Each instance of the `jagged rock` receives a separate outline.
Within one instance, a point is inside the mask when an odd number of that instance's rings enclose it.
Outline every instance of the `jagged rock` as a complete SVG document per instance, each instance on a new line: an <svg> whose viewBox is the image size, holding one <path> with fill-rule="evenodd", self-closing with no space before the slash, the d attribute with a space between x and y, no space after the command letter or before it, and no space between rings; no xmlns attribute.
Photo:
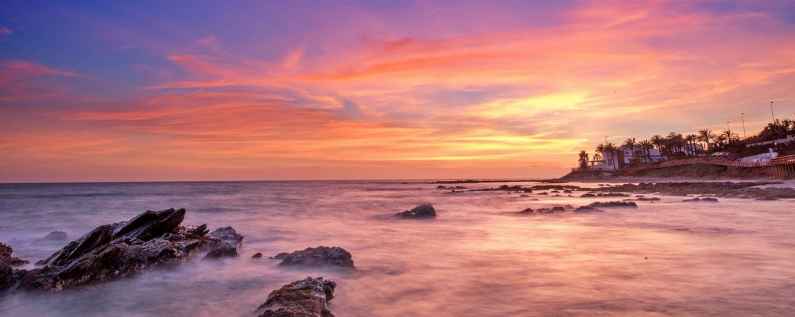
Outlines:
<svg viewBox="0 0 795 317"><path fill-rule="evenodd" d="M14 271L12 267L8 264L4 262L0 261L0 292L1 292L13 286L15 282Z"/></svg>
<svg viewBox="0 0 795 317"><path fill-rule="evenodd" d="M52 231L42 238L42 240L57 241L62 241L67 239L68 237L67 233L62 231Z"/></svg>
<svg viewBox="0 0 795 317"><path fill-rule="evenodd" d="M10 246L0 243L0 292L1 292L14 286L19 278L19 276L25 272L25 270L19 270L13 268L16 266L27 264L28 262L13 256L13 250Z"/></svg>
<svg viewBox="0 0 795 317"><path fill-rule="evenodd" d="M715 203L720 201L716 198L712 197L700 197L702 198L697 197L696 198L686 199L683 200L683 202L710 202Z"/></svg>
<svg viewBox="0 0 795 317"><path fill-rule="evenodd" d="M641 201L660 201L661 199L657 197L638 197L634 200Z"/></svg>
<svg viewBox="0 0 795 317"><path fill-rule="evenodd" d="M0 263L4 264L10 267L18 266L23 265L28 263L28 261L21 259L17 257L13 256L13 249L9 246L5 244L0 242Z"/></svg>
<svg viewBox="0 0 795 317"><path fill-rule="evenodd" d="M282 260L279 265L284 266L330 266L348 268L354 268L354 263L351 254L345 249L338 247L332 247L321 246L313 248L308 248L290 253L281 253L271 258Z"/></svg>
<svg viewBox="0 0 795 317"><path fill-rule="evenodd" d="M270 293L265 303L260 306L256 311L257 316L262 317L335 317L329 308L329 302L333 299L336 282L329 280L325 280L321 277L315 278L307 277L306 279L293 282L286 285Z"/></svg>
<svg viewBox="0 0 795 317"><path fill-rule="evenodd" d="M527 208L517 213L522 215L539 214L548 214L564 212L569 209L573 209L573 207L569 205L565 205L567 206L557 206L546 208L541 208L537 209Z"/></svg>
<svg viewBox="0 0 795 317"><path fill-rule="evenodd" d="M395 214L396 217L407 219L419 219L436 218L436 211L434 207L430 204L421 204L410 210L405 211Z"/></svg>
<svg viewBox="0 0 795 317"><path fill-rule="evenodd" d="M523 210L518 212L518 214L533 214L535 212L534 209L530 208L527 208Z"/></svg>
<svg viewBox="0 0 795 317"><path fill-rule="evenodd" d="M211 246L227 243L225 235L207 236L205 225L194 228L180 226L185 214L185 209L168 209L160 211L147 211L125 222L99 226L77 240L70 242L63 248L39 263L42 267L26 272L20 277L19 288L26 290L41 290L56 291L128 276L153 266L179 262L197 252L212 250Z"/></svg>
<svg viewBox="0 0 795 317"><path fill-rule="evenodd" d="M591 206L582 206L577 208L573 211L578 212L601 212L602 210L596 208Z"/></svg>
<svg viewBox="0 0 795 317"><path fill-rule="evenodd" d="M218 228L208 235L213 239L209 245L209 250L205 258L207 258L238 257L238 249L243 241L243 236L239 234L231 227L226 227Z"/></svg>
<svg viewBox="0 0 795 317"><path fill-rule="evenodd" d="M627 201L611 201L607 202L595 202L588 205L588 207L599 208L636 208L638 207L636 203L635 202Z"/></svg>

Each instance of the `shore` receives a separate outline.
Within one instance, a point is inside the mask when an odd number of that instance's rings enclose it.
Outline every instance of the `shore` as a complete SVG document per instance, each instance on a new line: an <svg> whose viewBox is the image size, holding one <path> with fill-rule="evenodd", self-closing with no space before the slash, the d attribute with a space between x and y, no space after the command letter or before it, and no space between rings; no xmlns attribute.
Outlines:
<svg viewBox="0 0 795 317"><path fill-rule="evenodd" d="M627 169L615 171L583 170L575 170L561 177L560 180L572 181L601 180L623 180L636 181L640 179L667 179L690 180L768 180L775 179L775 176L769 168L759 167L746 168L740 167L732 167L704 164L694 164L692 165L667 167L639 170Z"/></svg>

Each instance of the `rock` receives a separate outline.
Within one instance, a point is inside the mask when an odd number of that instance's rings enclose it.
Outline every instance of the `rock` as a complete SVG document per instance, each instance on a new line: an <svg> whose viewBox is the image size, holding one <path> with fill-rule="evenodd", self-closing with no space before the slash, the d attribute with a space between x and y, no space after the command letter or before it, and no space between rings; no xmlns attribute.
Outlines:
<svg viewBox="0 0 795 317"><path fill-rule="evenodd" d="M431 204L421 204L414 208L413 209L397 213L395 216L400 218L407 219L421 219L436 218L436 211Z"/></svg>
<svg viewBox="0 0 795 317"><path fill-rule="evenodd" d="M293 282L286 285L270 293L265 303L260 306L256 311L257 316L262 317L335 317L329 308L329 302L333 299L336 282L329 280L325 280L321 277L315 278L307 277L306 279Z"/></svg>
<svg viewBox="0 0 795 317"><path fill-rule="evenodd" d="M339 247L332 247L321 246L313 248L307 248L303 250L290 253L280 253L272 258L281 260L279 265L284 266L327 266L347 268L351 269L355 268L352 256L347 250Z"/></svg>
<svg viewBox="0 0 795 317"><path fill-rule="evenodd" d="M25 272L24 270L19 270L13 268L16 266L27 264L28 262L13 256L13 250L10 246L0 243L0 292L1 292L12 287L17 283L19 276Z"/></svg>
<svg viewBox="0 0 795 317"><path fill-rule="evenodd" d="M588 207L597 208L636 208L638 207L636 203L635 202L627 201L611 201L607 202L595 202L588 205Z"/></svg>
<svg viewBox="0 0 795 317"><path fill-rule="evenodd" d="M42 240L57 241L62 241L67 239L68 237L67 233L62 231L52 231L42 238Z"/></svg>
<svg viewBox="0 0 795 317"><path fill-rule="evenodd" d="M29 263L28 261L21 259L17 257L13 256L13 249L9 246L5 244L0 242L0 262L10 267L18 266L23 265Z"/></svg>
<svg viewBox="0 0 795 317"><path fill-rule="evenodd" d="M548 214L564 212L568 209L572 209L573 207L572 207L568 205L564 206L557 206L546 208L541 208L537 209L527 208L517 213L522 215L539 214Z"/></svg>
<svg viewBox="0 0 795 317"><path fill-rule="evenodd" d="M638 197L634 200L641 201L660 201L661 199L657 197Z"/></svg>
<svg viewBox="0 0 795 317"><path fill-rule="evenodd" d="M14 276L14 271L10 264L0 261L0 292L12 287L15 283L16 279Z"/></svg>
<svg viewBox="0 0 795 317"><path fill-rule="evenodd" d="M263 257L263 254L259 252L255 253L252 257L254 259L258 259Z"/></svg>
<svg viewBox="0 0 795 317"><path fill-rule="evenodd" d="M533 214L534 212L535 211L531 208L525 208L527 209L523 209L523 210L518 212L518 214Z"/></svg>
<svg viewBox="0 0 795 317"><path fill-rule="evenodd" d="M243 236L239 234L231 227L226 227L218 228L208 235L213 239L209 246L209 250L205 257L206 258L238 257L238 249L242 243Z"/></svg>
<svg viewBox="0 0 795 317"><path fill-rule="evenodd" d="M601 212L602 210L596 208L591 206L582 206L577 208L573 211L578 212Z"/></svg>
<svg viewBox="0 0 795 317"><path fill-rule="evenodd" d="M686 199L683 200L683 202L710 202L715 203L720 201L716 198L712 197L700 197L702 198L697 197L696 198Z"/></svg>
<svg viewBox="0 0 795 317"><path fill-rule="evenodd" d="M125 222L99 226L80 238L69 243L63 248L39 263L42 267L26 272L20 277L19 288L26 290L41 290L56 291L128 276L154 266L179 262L198 252L212 251L211 247L229 243L227 235L231 231L225 228L215 235L206 235L206 224L195 228L187 228L180 225L185 215L185 209L168 209L160 211L147 211ZM242 236L237 241L239 246Z"/></svg>

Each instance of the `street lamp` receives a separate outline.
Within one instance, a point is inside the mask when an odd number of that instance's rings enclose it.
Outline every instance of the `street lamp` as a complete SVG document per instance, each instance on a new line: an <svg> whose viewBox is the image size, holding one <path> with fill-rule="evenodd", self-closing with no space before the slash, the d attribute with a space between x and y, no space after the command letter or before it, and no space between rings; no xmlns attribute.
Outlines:
<svg viewBox="0 0 795 317"><path fill-rule="evenodd" d="M747 138L746 131L744 123L744 113L741 113L741 118L743 133L743 139L745 139Z"/></svg>

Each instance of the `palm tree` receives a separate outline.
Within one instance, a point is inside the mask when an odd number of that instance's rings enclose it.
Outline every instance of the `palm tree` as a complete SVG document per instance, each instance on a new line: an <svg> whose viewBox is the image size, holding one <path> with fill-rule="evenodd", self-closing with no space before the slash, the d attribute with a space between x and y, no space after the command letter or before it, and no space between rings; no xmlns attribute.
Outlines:
<svg viewBox="0 0 795 317"><path fill-rule="evenodd" d="M687 142L688 148L688 154L691 155L695 155L696 151L696 142L698 138L698 136L694 134L687 134L685 137L685 141Z"/></svg>
<svg viewBox="0 0 795 317"><path fill-rule="evenodd" d="M624 145L625 147L634 148L636 142L635 138L627 138L625 141Z"/></svg>
<svg viewBox="0 0 795 317"><path fill-rule="evenodd" d="M704 142L705 146L705 150L708 151L710 150L710 142L713 138L714 140L714 135L711 130L707 129L703 129L698 131L698 140Z"/></svg>
<svg viewBox="0 0 795 317"><path fill-rule="evenodd" d="M724 134L720 134L716 136L713 136L714 142L712 143L713 147L713 150L719 150L723 148L724 143L726 140L726 135Z"/></svg>
<svg viewBox="0 0 795 317"><path fill-rule="evenodd" d="M639 144L641 148L644 152L644 154L646 162L650 162L651 161L650 150L655 146L648 140L644 140L639 143Z"/></svg>
<svg viewBox="0 0 795 317"><path fill-rule="evenodd" d="M579 153L579 160L580 168L583 169L587 169L588 167L588 153L584 150Z"/></svg>
<svg viewBox="0 0 795 317"><path fill-rule="evenodd" d="M650 141L653 145L657 147L658 151L661 153L663 152L663 148L665 144L665 142L664 138L659 135L653 135Z"/></svg>
<svg viewBox="0 0 795 317"><path fill-rule="evenodd" d="M734 142L735 141L737 136L730 130L725 130L721 135L723 136L726 142L726 144L730 144Z"/></svg>

